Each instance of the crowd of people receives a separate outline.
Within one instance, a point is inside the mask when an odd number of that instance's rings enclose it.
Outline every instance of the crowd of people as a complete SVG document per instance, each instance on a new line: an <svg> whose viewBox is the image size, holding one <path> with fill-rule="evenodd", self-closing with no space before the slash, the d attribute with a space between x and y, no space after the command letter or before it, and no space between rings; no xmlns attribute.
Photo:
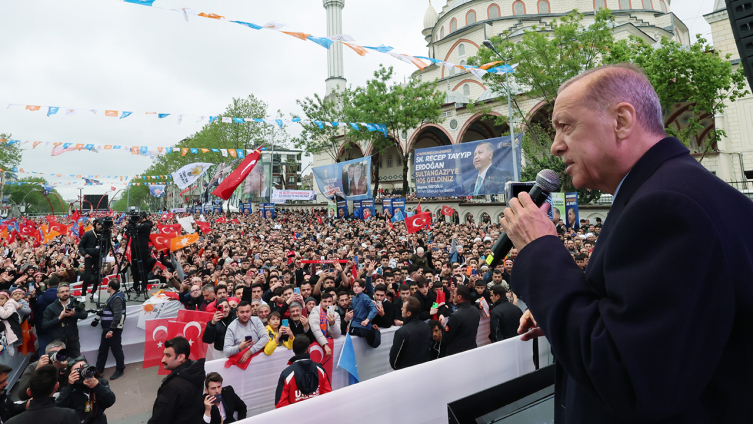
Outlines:
<svg viewBox="0 0 753 424"><path fill-rule="evenodd" d="M511 290L516 249L493 270L484 261L500 231L498 224L458 224L436 219L430 229L410 235L402 224L389 224L379 214L368 221L328 218L325 211L299 211L279 209L272 220L253 214L232 214L222 223L215 222L218 216L194 217L212 223L208 231L193 224L200 237L196 243L175 252L153 250L145 280L159 280L163 289L177 291L184 308L215 313L204 331L204 342L210 345L207 360L240 355L239 364L258 354L270 355L278 349L292 350L292 368L283 372L274 402L279 407L331 391L327 374L309 359L307 352L310 342L320 343L327 356L333 354L326 340L347 334L363 338L371 348L381 345L381 330L398 325L390 352L390 365L396 370L475 348L481 314L489 315L491 343L515 336L525 305ZM3 246L0 274L0 306L2 353L14 354L24 338L16 329L26 322L39 339L39 359L30 364L7 398L19 401L49 396L50 375L54 377L56 401L46 406L76 409L80 422L105 422L104 411L116 401L107 381L102 376L109 349L118 363L110 381L120 377L125 369L120 338L125 318L125 296L117 279L106 284L109 295L102 311L102 340L96 366L91 367L80 351L77 322L89 316L83 300L72 295L71 284L92 278L92 251L86 249L86 239L103 237L99 220L83 237L61 236L35 247L32 239L17 239ZM157 394L152 422L173 421L178 415L190 421L226 422L230 411L246 411L221 385L222 376L203 374L203 362L187 360L191 348L184 339L172 339L162 362L174 372L163 385L176 385ZM575 231L557 224L561 240L584 270L600 226L584 225ZM125 228L129 220L116 217L112 231L114 257L108 253L101 276L135 269L121 261L126 254ZM177 222L162 213L144 217L151 232ZM182 391L206 391L204 400L192 395L189 407L173 395ZM56 217L58 223L76 225L65 218ZM22 221L40 226L44 219ZM92 410L91 393L99 406Z"/></svg>

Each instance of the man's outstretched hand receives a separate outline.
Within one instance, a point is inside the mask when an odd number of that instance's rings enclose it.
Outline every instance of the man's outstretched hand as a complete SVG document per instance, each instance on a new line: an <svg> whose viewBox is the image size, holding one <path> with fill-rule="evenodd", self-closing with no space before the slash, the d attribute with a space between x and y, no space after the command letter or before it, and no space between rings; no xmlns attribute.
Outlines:
<svg viewBox="0 0 753 424"><path fill-rule="evenodd" d="M542 330L539 327L530 311L531 310L526 310L520 320L520 325L518 329L518 334L522 334L521 340L526 341L539 337L544 335Z"/></svg>

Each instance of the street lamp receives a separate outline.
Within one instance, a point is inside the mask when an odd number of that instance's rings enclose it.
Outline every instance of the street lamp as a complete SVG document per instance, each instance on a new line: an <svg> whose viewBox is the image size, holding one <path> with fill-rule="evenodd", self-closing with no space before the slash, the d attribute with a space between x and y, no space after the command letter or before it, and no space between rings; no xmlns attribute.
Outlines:
<svg viewBox="0 0 753 424"><path fill-rule="evenodd" d="M509 79L509 72L506 72L507 97L508 105L508 112L511 140L513 164L514 179L519 181L519 177L517 161L517 152L515 148L515 137L513 125L513 119L511 103L511 91ZM494 52L501 60L507 64L506 60L496 49L490 40L484 40L482 44L486 47Z"/></svg>

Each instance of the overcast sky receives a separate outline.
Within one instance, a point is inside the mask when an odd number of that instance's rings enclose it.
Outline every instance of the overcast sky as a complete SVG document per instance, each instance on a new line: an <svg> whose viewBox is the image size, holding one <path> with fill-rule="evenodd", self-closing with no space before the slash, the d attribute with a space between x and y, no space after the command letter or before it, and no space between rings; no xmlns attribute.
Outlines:
<svg viewBox="0 0 753 424"><path fill-rule="evenodd" d="M270 112L300 113L295 100L318 93L323 94L327 75L325 48L270 30L255 31L244 26L191 16L188 23L177 13L111 0L5 0L0 7L0 26L5 34L0 40L0 132L11 133L15 139L67 143L171 146L202 128L188 118L179 126L174 115L163 119L136 113L123 120L103 116L105 109L210 115L221 113L233 98L252 94L268 103ZM345 0L342 30L363 45L392 45L400 54L427 55L425 43L421 31L427 0ZM326 36L326 15L321 0L247 1L230 0L157 0L153 5L168 8L187 7L261 25L271 21L287 24L286 30ZM25 150L21 166L26 171L81 174L104 175L137 175L150 165L149 159L116 152L72 152L51 158L51 147L38 146L35 150ZM349 84L363 85L380 63L394 66L399 77L410 75L416 67L377 53L361 57L345 47L345 75ZM673 1L672 10L695 33L708 33L710 28L700 16L711 11L714 0ZM46 117L46 109L36 112L5 108L7 103L98 109L97 116L65 116L62 110L56 116ZM57 187L66 199L73 199L81 186ZM101 186L86 187L83 194L101 194ZM47 177L50 182L72 181L76 179ZM432 0L438 11L445 0Z"/></svg>

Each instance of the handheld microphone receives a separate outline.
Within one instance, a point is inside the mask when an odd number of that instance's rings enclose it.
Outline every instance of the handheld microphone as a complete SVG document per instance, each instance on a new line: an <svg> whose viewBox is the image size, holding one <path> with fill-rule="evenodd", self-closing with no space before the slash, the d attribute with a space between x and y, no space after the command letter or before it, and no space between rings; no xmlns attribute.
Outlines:
<svg viewBox="0 0 753 424"><path fill-rule="evenodd" d="M545 202L550 192L558 189L560 183L559 176L553 171L548 169L544 169L537 174L535 184L529 192L529 194L538 208ZM496 242L492 247L491 253L486 259L487 263L493 270L500 261L512 249L513 244L504 230Z"/></svg>

